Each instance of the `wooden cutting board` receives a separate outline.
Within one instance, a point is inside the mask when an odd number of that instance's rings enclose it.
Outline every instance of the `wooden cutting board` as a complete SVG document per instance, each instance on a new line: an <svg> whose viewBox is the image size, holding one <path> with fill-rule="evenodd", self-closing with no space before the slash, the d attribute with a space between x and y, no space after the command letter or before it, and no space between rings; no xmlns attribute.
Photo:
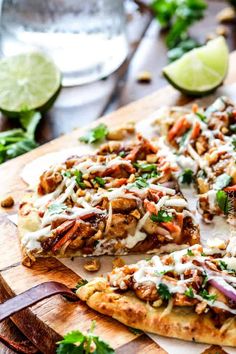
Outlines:
<svg viewBox="0 0 236 354"><path fill-rule="evenodd" d="M0 243L1 247L0 266L0 302L20 293L40 283L52 280L62 282L72 288L77 284L80 277L55 258L39 260L31 269L21 266L21 255L18 243L16 226L9 221L7 215L16 213L19 202L27 188L19 175L25 164L46 153L78 145L78 137L82 131L75 130L71 133L50 142L29 153L8 162L0 166L0 179L1 183L0 194L1 199L6 195L12 195L15 201L15 207L8 211L1 209L0 214ZM167 353L145 335L134 335L123 325L113 320L103 316L91 310L83 303L71 303L59 296L55 296L17 314L12 317L13 321L28 338L44 353L53 354L55 350L55 343L67 332L77 329L84 331L90 327L91 320L97 320L96 333L109 343L119 353L125 354L142 353ZM160 107L164 105L183 105L190 101L171 87L167 87L151 95L129 105L101 119L105 123L113 128L127 121L138 121L147 117ZM236 82L236 51L231 56L229 73L226 83L228 84ZM226 353L218 348L211 347L206 353ZM91 125L98 125L97 121Z"/></svg>

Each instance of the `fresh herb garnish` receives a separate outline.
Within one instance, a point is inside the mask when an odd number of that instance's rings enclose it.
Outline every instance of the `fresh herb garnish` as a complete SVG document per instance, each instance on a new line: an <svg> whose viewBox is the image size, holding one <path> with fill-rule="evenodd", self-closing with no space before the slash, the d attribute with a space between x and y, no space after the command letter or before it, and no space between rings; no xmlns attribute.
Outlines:
<svg viewBox="0 0 236 354"><path fill-rule="evenodd" d="M204 12L207 6L206 2L203 0L153 0L151 4L151 8L155 16L163 27L168 27L169 29L166 40L167 46L170 50L175 47L180 47L183 42L189 39L188 31L192 24L197 21L203 18ZM192 46L187 47L185 51L193 49L193 44ZM181 50L180 55L183 54ZM179 57L175 57L176 60Z"/></svg>
<svg viewBox="0 0 236 354"><path fill-rule="evenodd" d="M194 254L191 249L188 249L187 251L187 255L190 256L194 256Z"/></svg>
<svg viewBox="0 0 236 354"><path fill-rule="evenodd" d="M136 187L140 189L148 187L148 183L147 182L144 178L141 177L137 177L137 178L133 184L134 187Z"/></svg>
<svg viewBox="0 0 236 354"><path fill-rule="evenodd" d="M133 164L134 166L135 167L141 170L141 171L148 172L156 171L157 170L157 166L154 164L142 163L138 163L136 162Z"/></svg>
<svg viewBox="0 0 236 354"><path fill-rule="evenodd" d="M232 144L235 151L236 151L236 137L233 137L232 142L231 140L231 144Z"/></svg>
<svg viewBox="0 0 236 354"><path fill-rule="evenodd" d="M106 125L102 123L96 127L91 130L84 136L80 137L79 141L90 144L99 142L104 140L106 137L108 133L108 129Z"/></svg>
<svg viewBox="0 0 236 354"><path fill-rule="evenodd" d="M67 177L71 177L72 173L71 175L71 171L65 171L63 174L63 176Z"/></svg>
<svg viewBox="0 0 236 354"><path fill-rule="evenodd" d="M168 286L162 283L159 283L158 290L158 292L160 296L163 300L169 300L171 297L172 296L169 290Z"/></svg>
<svg viewBox="0 0 236 354"><path fill-rule="evenodd" d="M103 178L99 177L95 177L94 179L96 183L98 183L100 187L104 187L106 182L105 181Z"/></svg>
<svg viewBox="0 0 236 354"><path fill-rule="evenodd" d="M184 293L184 295L188 296L186 297L194 298L194 293L192 287L189 287Z"/></svg>
<svg viewBox="0 0 236 354"><path fill-rule="evenodd" d="M75 178L77 184L81 189L85 189L86 188L86 184L83 181L82 172L78 170L76 170L72 173L74 173L74 176L76 176L76 180Z"/></svg>
<svg viewBox="0 0 236 354"><path fill-rule="evenodd" d="M38 146L36 142L34 137L36 128L41 118L41 114L39 112L31 111L26 112L22 112L20 115L20 122L23 128L12 129L4 132L0 132L0 164L7 160L14 158L31 150Z"/></svg>
<svg viewBox="0 0 236 354"><path fill-rule="evenodd" d="M219 207L224 213L225 214L227 215L229 212L230 205L229 204L229 199L227 193L225 191L219 190L216 194L216 200Z"/></svg>
<svg viewBox="0 0 236 354"><path fill-rule="evenodd" d="M211 296L206 289L202 289L204 290L201 290L199 294L202 298L207 300L210 301L215 302L217 298L217 295L212 294Z"/></svg>
<svg viewBox="0 0 236 354"><path fill-rule="evenodd" d="M67 209L67 206L64 204L56 203L54 203L50 205L49 204L48 211L50 215L59 214L63 212L63 211Z"/></svg>
<svg viewBox="0 0 236 354"><path fill-rule="evenodd" d="M226 173L224 173L222 174L217 177L213 187L214 187L215 190L220 190L228 186L230 183L232 179L232 177Z"/></svg>
<svg viewBox="0 0 236 354"><path fill-rule="evenodd" d="M229 127L230 131L233 131L231 132L236 133L236 124L231 124Z"/></svg>
<svg viewBox="0 0 236 354"><path fill-rule="evenodd" d="M83 286L87 284L89 282L85 279L80 279L75 288L78 289Z"/></svg>
<svg viewBox="0 0 236 354"><path fill-rule="evenodd" d="M204 288L206 285L208 281L208 277L206 273L204 273L204 279L203 277L202 287Z"/></svg>
<svg viewBox="0 0 236 354"><path fill-rule="evenodd" d="M126 152L124 151L120 151L119 154L120 157L125 157L126 156Z"/></svg>
<svg viewBox="0 0 236 354"><path fill-rule="evenodd" d="M180 176L180 182L184 184L191 184L193 180L193 174L194 174L192 170L190 169L185 169Z"/></svg>
<svg viewBox="0 0 236 354"><path fill-rule="evenodd" d="M166 210L159 210L157 215L155 214L151 214L150 219L154 222L168 222L172 220L173 219L173 215L172 214L167 212Z"/></svg>
<svg viewBox="0 0 236 354"><path fill-rule="evenodd" d="M116 352L110 346L110 345L105 342L98 337L93 334L95 326L95 321L92 321L91 327L88 333L84 334L79 331L73 331L65 335L63 339L57 343L58 346L56 352L58 354L66 354L70 353L77 354L87 354L91 353L98 354L113 354Z"/></svg>
<svg viewBox="0 0 236 354"><path fill-rule="evenodd" d="M191 130L190 128L186 133L183 134L181 138L179 143L180 147L184 147L190 134Z"/></svg>
<svg viewBox="0 0 236 354"><path fill-rule="evenodd" d="M153 178L157 178L160 174L160 173L156 171L151 171L153 172L146 172L141 175L142 178L146 180L149 179Z"/></svg>
<svg viewBox="0 0 236 354"><path fill-rule="evenodd" d="M127 326L128 330L134 334L137 335L143 334L143 331L142 330Z"/></svg>
<svg viewBox="0 0 236 354"><path fill-rule="evenodd" d="M206 117L206 116L199 112L194 113L196 114L201 121L205 122L207 118Z"/></svg>
<svg viewBox="0 0 236 354"><path fill-rule="evenodd" d="M222 261L219 261L219 266L221 270L227 270L227 265L224 261L220 260Z"/></svg>

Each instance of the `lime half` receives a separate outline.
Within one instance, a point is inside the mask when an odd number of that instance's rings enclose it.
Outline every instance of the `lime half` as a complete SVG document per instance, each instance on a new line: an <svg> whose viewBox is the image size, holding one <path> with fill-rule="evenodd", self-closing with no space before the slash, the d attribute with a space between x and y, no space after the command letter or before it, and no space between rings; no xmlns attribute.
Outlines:
<svg viewBox="0 0 236 354"><path fill-rule="evenodd" d="M163 70L163 74L172 85L179 90L187 94L194 96L200 96L209 93L218 87L223 81L227 73L228 68L229 56L228 48L225 40L222 36L210 41L204 46L193 50L185 54L183 57L167 66Z"/></svg>
<svg viewBox="0 0 236 354"><path fill-rule="evenodd" d="M56 93L59 90L61 82L61 74L53 62L45 55L39 52L31 52L3 59L0 62L0 109L9 112L20 112L26 110L31 110L39 108L45 105Z"/></svg>

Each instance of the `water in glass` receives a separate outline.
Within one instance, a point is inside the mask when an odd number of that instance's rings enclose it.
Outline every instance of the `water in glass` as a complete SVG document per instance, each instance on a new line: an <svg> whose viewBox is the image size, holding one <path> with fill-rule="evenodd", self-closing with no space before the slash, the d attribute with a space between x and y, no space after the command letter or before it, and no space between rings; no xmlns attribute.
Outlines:
<svg viewBox="0 0 236 354"><path fill-rule="evenodd" d="M63 85L68 86L86 83L99 79L108 75L119 67L124 60L127 54L127 42L125 32L125 24L123 4L123 0L2 0L1 37L1 47L2 55L9 56L31 50L39 49L47 53L55 62L63 74Z"/></svg>

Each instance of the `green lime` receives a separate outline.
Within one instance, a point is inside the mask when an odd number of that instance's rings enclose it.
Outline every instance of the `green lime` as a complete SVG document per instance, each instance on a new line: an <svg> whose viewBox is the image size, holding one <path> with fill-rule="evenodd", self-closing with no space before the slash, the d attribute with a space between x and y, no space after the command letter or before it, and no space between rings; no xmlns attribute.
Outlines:
<svg viewBox="0 0 236 354"><path fill-rule="evenodd" d="M9 112L17 113L26 110L31 110L39 108L45 105L59 90L61 83L61 74L53 62L45 55L39 52L31 52L3 59L0 62L0 109Z"/></svg>
<svg viewBox="0 0 236 354"><path fill-rule="evenodd" d="M172 85L180 91L193 96L200 96L209 93L218 87L223 82L228 70L229 54L227 45L224 37L219 37L210 41L204 46L192 50L184 55L178 60L165 67L163 70L163 74Z"/></svg>

